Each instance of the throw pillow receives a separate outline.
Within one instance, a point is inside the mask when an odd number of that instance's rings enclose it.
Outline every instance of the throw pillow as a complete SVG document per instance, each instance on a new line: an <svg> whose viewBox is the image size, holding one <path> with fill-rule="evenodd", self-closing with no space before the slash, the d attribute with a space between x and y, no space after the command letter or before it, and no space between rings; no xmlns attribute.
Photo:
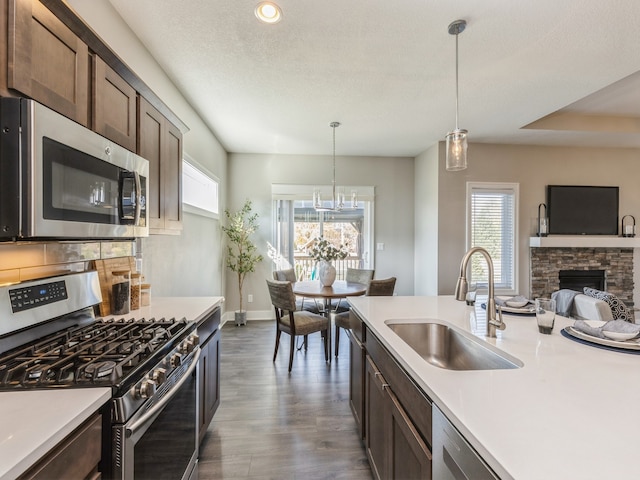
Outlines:
<svg viewBox="0 0 640 480"><path fill-rule="evenodd" d="M616 296L610 293L587 287L583 287L584 294L606 302L611 309L614 320L618 319L630 322L634 322L633 315L623 301Z"/></svg>

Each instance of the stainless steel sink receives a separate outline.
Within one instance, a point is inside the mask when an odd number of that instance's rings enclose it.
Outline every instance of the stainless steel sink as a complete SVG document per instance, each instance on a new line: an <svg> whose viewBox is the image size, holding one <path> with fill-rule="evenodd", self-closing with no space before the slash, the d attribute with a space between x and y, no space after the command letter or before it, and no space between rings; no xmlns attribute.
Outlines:
<svg viewBox="0 0 640 480"><path fill-rule="evenodd" d="M444 324L429 321L422 323L398 323L386 322L388 327L394 332L415 351L429 363L438 367L451 370L478 370L513 369L522 367L523 363L516 358L472 336Z"/></svg>

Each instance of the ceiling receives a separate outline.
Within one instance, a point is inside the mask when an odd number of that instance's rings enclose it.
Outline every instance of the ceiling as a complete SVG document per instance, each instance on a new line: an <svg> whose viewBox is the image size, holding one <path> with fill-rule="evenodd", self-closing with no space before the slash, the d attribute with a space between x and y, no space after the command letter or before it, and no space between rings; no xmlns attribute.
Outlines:
<svg viewBox="0 0 640 480"><path fill-rule="evenodd" d="M330 121L343 123L336 131L337 155L388 156L416 156L437 142L455 127L455 38L446 31L451 20L464 19L469 23L459 38L459 126L468 130L470 142L550 145L640 147L640 1L617 0L614 7L601 0L540 0L532 1L494 0L323 0L278 0L284 15L277 25L260 24L253 13L258 0L109 0L209 126L227 151L238 153L329 154L332 150Z"/></svg>

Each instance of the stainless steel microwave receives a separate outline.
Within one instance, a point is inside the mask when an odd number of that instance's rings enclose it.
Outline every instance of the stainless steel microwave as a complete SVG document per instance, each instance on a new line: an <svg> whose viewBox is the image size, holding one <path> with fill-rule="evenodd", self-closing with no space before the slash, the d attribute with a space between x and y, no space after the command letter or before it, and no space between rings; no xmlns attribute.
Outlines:
<svg viewBox="0 0 640 480"><path fill-rule="evenodd" d="M0 98L0 240L48 239L104 239L141 237L149 235L146 200L149 165L148 161L79 124L30 99L18 98Z"/></svg>

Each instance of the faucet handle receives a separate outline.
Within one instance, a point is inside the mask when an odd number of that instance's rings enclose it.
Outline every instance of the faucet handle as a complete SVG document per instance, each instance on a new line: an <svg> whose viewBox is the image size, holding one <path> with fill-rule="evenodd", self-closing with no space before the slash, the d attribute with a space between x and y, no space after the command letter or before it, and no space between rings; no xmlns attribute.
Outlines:
<svg viewBox="0 0 640 480"><path fill-rule="evenodd" d="M497 306L498 316L498 320L491 320L490 323L496 327L496 329L500 330L504 330L506 327L506 325L503 320L502 307L503 306Z"/></svg>

